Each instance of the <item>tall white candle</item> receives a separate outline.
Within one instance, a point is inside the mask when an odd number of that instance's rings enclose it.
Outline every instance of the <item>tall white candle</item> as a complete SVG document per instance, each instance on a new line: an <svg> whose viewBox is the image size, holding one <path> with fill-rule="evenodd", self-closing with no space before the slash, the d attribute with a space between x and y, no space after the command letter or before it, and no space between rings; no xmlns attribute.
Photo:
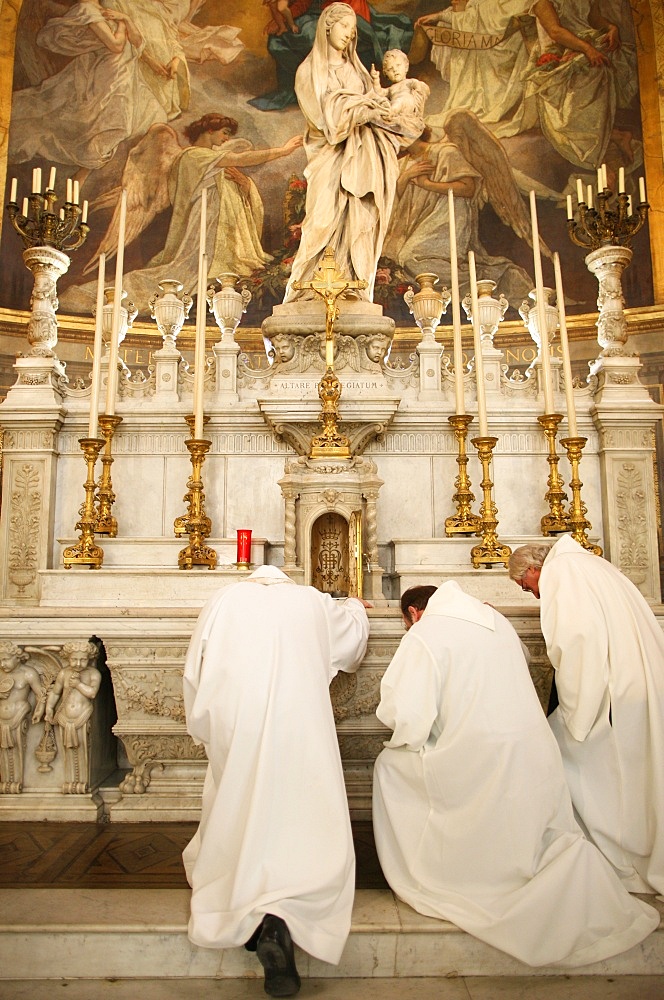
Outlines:
<svg viewBox="0 0 664 1000"><path fill-rule="evenodd" d="M577 179L576 183L577 187L577 199L579 204L584 202L583 184L581 179Z"/></svg>
<svg viewBox="0 0 664 1000"><path fill-rule="evenodd" d="M48 190L54 190L55 187L56 169L53 165L50 169L48 185Z"/></svg>
<svg viewBox="0 0 664 1000"><path fill-rule="evenodd" d="M622 166L619 168L618 181L618 193L621 194L625 192L625 170Z"/></svg>
<svg viewBox="0 0 664 1000"><path fill-rule="evenodd" d="M479 431L479 437L488 437L488 431L483 363L481 340L481 332L479 318L479 311L475 256L473 251L469 251L468 255L471 295L471 303L474 349Z"/></svg>
<svg viewBox="0 0 664 1000"><path fill-rule="evenodd" d="M588 209L593 209L593 193L591 185L587 185L587 205Z"/></svg>
<svg viewBox="0 0 664 1000"><path fill-rule="evenodd" d="M98 418L100 387L100 373L102 349L102 336L105 272L105 254L101 253L99 259L94 338L93 349L91 381L91 392L88 437L96 438L98 434Z"/></svg>
<svg viewBox="0 0 664 1000"><path fill-rule="evenodd" d="M32 193L41 193L41 168L33 168L33 176Z"/></svg>
<svg viewBox="0 0 664 1000"><path fill-rule="evenodd" d="M601 166L597 168L597 187L598 193L601 193L603 189L603 174Z"/></svg>
<svg viewBox="0 0 664 1000"><path fill-rule="evenodd" d="M203 438L204 414L203 399L204 395L205 349L206 315L205 286L206 282L203 269L207 270L207 256L204 252L199 259L199 270L197 294L197 304L195 344L193 402L194 416L194 438L199 439Z"/></svg>
<svg viewBox="0 0 664 1000"><path fill-rule="evenodd" d="M545 407L545 413L550 414L554 413L553 391L547 326L539 235L535 195L535 191L530 190L530 206L536 290L538 322L540 334L540 356L542 367L542 376Z"/></svg>
<svg viewBox="0 0 664 1000"><path fill-rule="evenodd" d="M72 203L73 191L73 185L72 181L69 177L66 182L66 203Z"/></svg>
<svg viewBox="0 0 664 1000"><path fill-rule="evenodd" d="M565 391L569 436L577 438L578 434L572 378L571 363L567 330L561 270L559 256L555 251L553 258L557 303L559 319L559 326L562 356Z"/></svg>
<svg viewBox="0 0 664 1000"><path fill-rule="evenodd" d="M567 200L566 198L567 206L567 216L568 220L573 220L574 216L573 212L572 199L571 195L567 195Z"/></svg>
<svg viewBox="0 0 664 1000"><path fill-rule="evenodd" d="M88 215L88 201L84 199L82 207L81 223L86 224Z"/></svg>
<svg viewBox="0 0 664 1000"><path fill-rule="evenodd" d="M107 415L114 415L117 391L120 318L120 310L122 302L123 267L127 201L127 192L124 188L121 195L114 292L111 335L110 342L106 403L105 411Z"/></svg>
<svg viewBox="0 0 664 1000"><path fill-rule="evenodd" d="M642 204L646 203L646 198L645 183L644 178L642 175L639 179L639 189L640 203Z"/></svg>
<svg viewBox="0 0 664 1000"><path fill-rule="evenodd" d="M17 203L17 178L12 178L11 184L10 199L10 203Z"/></svg>
<svg viewBox="0 0 664 1000"><path fill-rule="evenodd" d="M76 179L73 182L73 200L74 204L79 205L79 183Z"/></svg>
<svg viewBox="0 0 664 1000"><path fill-rule="evenodd" d="M455 376L455 411L457 415L465 415L463 356L461 331L460 300L455 214L453 190L448 189L448 206L450 250L452 297L453 343L454 372Z"/></svg>
<svg viewBox="0 0 664 1000"><path fill-rule="evenodd" d="M206 246L207 214L207 189L203 188L201 199L201 210L199 240L199 262L197 300L196 327L194 370L194 438L199 439L203 438L203 410L205 359L207 261Z"/></svg>
<svg viewBox="0 0 664 1000"><path fill-rule="evenodd" d="M29 201L27 197L24 197L22 204L22 215L26 218L28 218L29 212Z"/></svg>
<svg viewBox="0 0 664 1000"><path fill-rule="evenodd" d="M601 189L604 190L608 189L608 179L607 168L606 163L603 163L601 168L602 174L602 185Z"/></svg>

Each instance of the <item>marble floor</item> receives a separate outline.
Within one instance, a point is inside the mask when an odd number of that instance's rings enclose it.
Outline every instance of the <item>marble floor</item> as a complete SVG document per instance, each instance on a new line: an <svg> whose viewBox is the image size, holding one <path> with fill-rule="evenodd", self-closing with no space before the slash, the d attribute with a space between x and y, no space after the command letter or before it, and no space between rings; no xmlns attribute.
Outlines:
<svg viewBox="0 0 664 1000"><path fill-rule="evenodd" d="M664 976L567 977L482 977L381 979L304 979L298 998L302 1000L664 1000ZM260 980L212 980L208 979L168 980L107 980L0 981L0 1000L138 1000L262 1000L266 999Z"/></svg>

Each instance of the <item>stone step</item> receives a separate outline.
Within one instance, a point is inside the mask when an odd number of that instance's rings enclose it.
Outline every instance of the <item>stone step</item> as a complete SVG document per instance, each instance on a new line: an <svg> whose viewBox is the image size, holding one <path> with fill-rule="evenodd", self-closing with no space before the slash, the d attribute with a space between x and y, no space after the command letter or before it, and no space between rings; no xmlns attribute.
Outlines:
<svg viewBox="0 0 664 1000"><path fill-rule="evenodd" d="M3 889L0 913L0 980L72 979L261 978L263 973L254 955L241 948L222 950L201 949L191 945L186 934L190 893L187 889ZM421 916L387 890L357 890L351 934L339 966L332 967L297 950L298 968L303 978L378 978L561 975L561 968L531 968L468 935L450 923ZM664 976L664 902L655 902L663 918L658 929L642 944L613 958L574 970L574 975L624 976L635 975Z"/></svg>

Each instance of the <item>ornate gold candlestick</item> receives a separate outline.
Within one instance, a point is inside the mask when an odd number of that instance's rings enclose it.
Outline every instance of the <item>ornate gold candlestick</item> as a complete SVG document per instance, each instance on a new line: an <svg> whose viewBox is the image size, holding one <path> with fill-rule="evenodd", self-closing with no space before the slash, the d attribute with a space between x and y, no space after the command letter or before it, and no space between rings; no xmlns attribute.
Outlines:
<svg viewBox="0 0 664 1000"><path fill-rule="evenodd" d="M483 500L480 506L480 520L476 534L482 537L482 544L473 547L471 551L471 561L474 568L485 566L490 568L495 564L503 564L507 566L511 550L508 546L499 543L496 530L498 522L495 516L497 512L497 507L492 498L492 490L493 484L490 474L490 469L493 451L498 439L494 437L488 436L473 438L471 443L476 447L483 471L483 478L480 485L483 491Z"/></svg>
<svg viewBox="0 0 664 1000"><path fill-rule="evenodd" d="M547 481L548 488L545 498L549 505L549 513L541 517L541 530L544 537L568 531L569 523L564 507L567 496L563 489L563 480L558 470L559 457L556 448L556 438L558 425L563 419L563 414L546 414L538 417L538 421L544 430L549 450L547 460L549 464L549 475Z"/></svg>
<svg viewBox="0 0 664 1000"><path fill-rule="evenodd" d="M445 532L448 537L455 534L466 535L477 534L480 524L480 517L472 512L471 505L476 498L470 489L470 481L467 473L468 457L466 453L466 443L468 428L473 419L472 415L462 414L451 415L448 419L453 428L458 447L457 463L459 470L454 484L456 491L452 498L457 506L457 513L445 519Z"/></svg>
<svg viewBox="0 0 664 1000"><path fill-rule="evenodd" d="M189 489L182 498L187 505L188 512L175 518L174 523L174 533L176 537L183 537L189 533L189 521L192 511L192 493ZM203 514L202 519L201 530L203 539L209 537L211 530L211 519ZM194 438L195 415L191 414L185 416L185 420L188 425L191 439ZM209 415L204 415L203 420L203 427L209 422Z"/></svg>
<svg viewBox="0 0 664 1000"><path fill-rule="evenodd" d="M112 440L116 429L122 421L122 416L114 415L100 414L98 418L105 444L104 452L101 457L102 465L102 475L97 492L97 516L95 529L97 534L107 535L113 539L117 534L117 520L112 514L112 507L116 497L112 487L111 468L114 460L112 456Z"/></svg>
<svg viewBox="0 0 664 1000"><path fill-rule="evenodd" d="M210 440L191 438L184 441L191 455L192 473L186 484L190 495L189 510L186 520L190 544L180 551L178 558L179 569L189 569L202 564L213 570L217 563L217 552L204 543L206 526L209 534L209 520L205 514L204 505L205 497L201 475L201 468L211 444Z"/></svg>
<svg viewBox="0 0 664 1000"><path fill-rule="evenodd" d="M587 508L581 499L581 488L583 484L579 477L579 466L582 455L582 450L587 440L585 437L570 437L561 440L561 443L566 449L571 468L570 488L572 492L572 499L568 516L568 529L576 541L589 551L598 556L602 556L602 548L590 542L585 532L593 526L586 518Z"/></svg>
<svg viewBox="0 0 664 1000"><path fill-rule="evenodd" d="M75 526L75 530L80 530L80 538L76 544L65 549L63 555L64 567L68 569L73 565L87 565L93 568L100 568L103 562L103 549L95 544L95 534L96 516L94 504L95 485L95 465L100 452L104 444L104 440L100 438L81 438L79 442L85 458L87 470L87 477L84 485L85 499L79 511L80 519Z"/></svg>

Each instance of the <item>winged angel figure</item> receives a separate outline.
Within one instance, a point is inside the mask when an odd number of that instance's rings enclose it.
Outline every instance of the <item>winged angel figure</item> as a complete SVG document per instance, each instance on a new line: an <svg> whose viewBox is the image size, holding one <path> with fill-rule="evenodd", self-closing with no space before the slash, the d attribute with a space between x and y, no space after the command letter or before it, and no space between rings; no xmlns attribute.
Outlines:
<svg viewBox="0 0 664 1000"><path fill-rule="evenodd" d="M472 111L461 109L449 112L436 138L429 127L409 148L401 161L396 197L383 255L396 262L414 279L419 273L430 272L438 274L442 282L449 284L451 276L449 230L448 190L453 190L460 287L469 286L467 256L469 249L474 251L481 277L491 278L510 301L520 301L533 286L532 278L520 267L506 257L491 256L482 245L479 235L479 218L482 207L487 203L492 206L500 220L532 247L532 237L529 211L516 183L508 158L500 141L484 126ZM551 252L540 238L541 252L551 258Z"/></svg>
<svg viewBox="0 0 664 1000"><path fill-rule="evenodd" d="M160 280L168 277L179 279L188 293L196 292L202 199L202 191L207 188L206 248L210 278L229 271L245 277L272 258L262 247L263 203L255 183L238 168L257 165L289 155L302 145L302 136L293 136L282 147L255 149L249 141L235 136L239 125L234 119L211 112L189 125L183 132L190 145L183 147L171 125L155 124L130 151L122 174L121 187L127 189L127 211L125 246L132 244L159 214L172 208L170 223L163 249L153 257L145 268L127 273L123 285L137 303L147 302ZM117 206L98 249L110 259L116 254L119 223L119 189L113 189L97 202L96 208ZM92 260L85 269L89 272L96 264Z"/></svg>

